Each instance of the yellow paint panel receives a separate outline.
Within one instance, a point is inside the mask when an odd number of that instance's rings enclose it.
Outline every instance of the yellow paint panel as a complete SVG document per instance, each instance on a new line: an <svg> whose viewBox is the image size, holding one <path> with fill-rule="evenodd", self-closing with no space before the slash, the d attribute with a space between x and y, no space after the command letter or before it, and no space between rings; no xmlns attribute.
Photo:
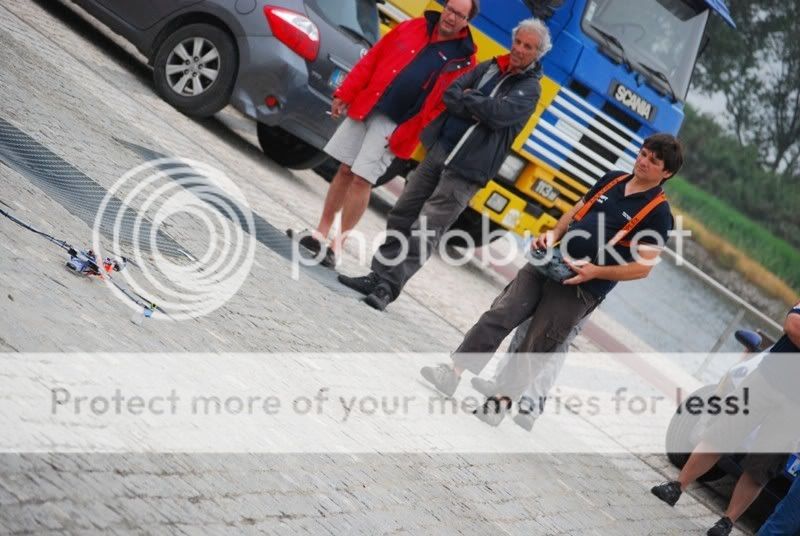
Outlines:
<svg viewBox="0 0 800 536"><path fill-rule="evenodd" d="M581 193L581 196L586 193L590 189L583 183L573 179L565 174L561 172L556 172L556 176L557 176L564 182Z"/></svg>
<svg viewBox="0 0 800 536"><path fill-rule="evenodd" d="M500 45L495 41L484 34L478 31L473 28L472 35L473 35L473 39L478 48L477 55L478 61L483 61L491 59L497 56L508 54L508 49Z"/></svg>
<svg viewBox="0 0 800 536"><path fill-rule="evenodd" d="M406 16L413 18L419 17L426 9L429 3L429 0L390 0L385 3L390 5L400 11ZM388 23L383 23L383 16L381 17L382 21L380 27L381 35L385 35L387 33L395 26L399 23L392 15L386 17L390 19Z"/></svg>
<svg viewBox="0 0 800 536"><path fill-rule="evenodd" d="M430 9L429 5L431 1L427 0L390 0L386 3L389 3L400 9L412 17L420 16L426 9ZM440 12L441 8L439 8Z"/></svg>
<svg viewBox="0 0 800 536"><path fill-rule="evenodd" d="M588 191L588 187L572 179L563 173L554 169L550 166L538 159L529 157L530 163L521 173L516 183L517 188L521 191L530 194L532 198L544 206L549 207L555 206L565 212ZM533 187L538 179L543 180L548 183L562 195L555 202L551 202L534 192ZM580 195L569 189L560 187L556 182L556 178L576 189Z"/></svg>
<svg viewBox="0 0 800 536"><path fill-rule="evenodd" d="M490 181L486 187L478 192L472 199L470 203L471 208L485 215L491 220L509 230L524 236L526 232L535 236L546 230L554 227L558 221L546 212L537 219L525 211L526 201L494 181ZM495 192L510 200L502 212L498 213L490 209L486 205L487 200Z"/></svg>
<svg viewBox="0 0 800 536"><path fill-rule="evenodd" d="M513 231L521 236L537 236L548 230L552 229L557 225L557 220L548 214L544 214L537 219L528 213L524 213L518 224Z"/></svg>

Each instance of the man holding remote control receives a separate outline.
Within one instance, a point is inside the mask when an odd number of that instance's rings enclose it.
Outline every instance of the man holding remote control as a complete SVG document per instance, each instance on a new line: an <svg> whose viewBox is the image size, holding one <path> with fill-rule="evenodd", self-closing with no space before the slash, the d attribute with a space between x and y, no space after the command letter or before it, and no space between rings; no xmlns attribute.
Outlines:
<svg viewBox="0 0 800 536"><path fill-rule="evenodd" d="M531 250L547 251L545 255L534 255L470 330L452 356L452 363L422 369L420 374L448 397L455 392L464 369L479 375L510 331L529 318L533 320L517 353L550 353L561 344L575 325L592 312L618 281L634 280L646 277L657 262L673 224L673 217L660 185L679 170L683 162L682 146L673 135L656 134L645 139L637 157L632 175L622 171L612 171L600 178L580 202L561 217L555 228L538 236L531 245ZM496 425L525 390L537 369L534 356L527 357L517 356L497 378L497 392L488 398L475 415ZM575 274L565 280L558 274L566 267ZM558 256L563 257L563 266L558 267Z"/></svg>

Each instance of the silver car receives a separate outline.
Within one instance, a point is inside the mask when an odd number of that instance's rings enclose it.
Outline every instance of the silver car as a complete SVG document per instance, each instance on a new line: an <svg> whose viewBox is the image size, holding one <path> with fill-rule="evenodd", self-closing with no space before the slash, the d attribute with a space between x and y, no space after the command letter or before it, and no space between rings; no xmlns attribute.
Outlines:
<svg viewBox="0 0 800 536"><path fill-rule="evenodd" d="M72 0L135 45L148 59L153 69L155 89L163 99L187 115L198 117L210 117L229 103L258 122L258 138L263 151L279 164L294 168L314 167L326 159L321 150L337 126L328 114L333 92L353 66L379 37L378 13L375 0Z"/></svg>

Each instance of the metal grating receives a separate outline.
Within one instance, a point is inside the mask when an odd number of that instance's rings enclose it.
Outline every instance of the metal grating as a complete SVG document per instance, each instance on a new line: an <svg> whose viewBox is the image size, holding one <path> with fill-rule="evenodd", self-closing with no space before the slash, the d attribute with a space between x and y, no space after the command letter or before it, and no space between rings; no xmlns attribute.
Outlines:
<svg viewBox="0 0 800 536"><path fill-rule="evenodd" d="M30 136L0 116L0 162L24 176L52 199L83 221L90 227L94 226L96 215L107 192L105 188ZM110 200L106 214L122 213L119 240L133 246L134 224L138 219L141 240L138 246L144 251L151 252L147 239L152 231L152 222L138 217L138 212L115 197ZM293 245L291 239L260 216L253 213L256 237L259 242L287 260L291 260ZM301 265L304 272L328 289L344 294L354 293L336 281L336 272L320 266L309 266ZM156 233L156 244L159 252L180 259L192 259L191 255L171 237L160 229ZM163 154L138 145L114 138L119 143L148 161L165 158ZM108 221L101 221L100 232L107 237L113 237L113 222L109 216ZM300 248L301 256L311 257L304 249ZM166 174L175 179L181 178L179 174Z"/></svg>
<svg viewBox="0 0 800 536"><path fill-rule="evenodd" d="M94 226L96 215L101 204L107 193L105 188L24 132L20 130L4 119L0 117L0 161L27 178L47 195L83 221L90 227ZM134 223L137 219L137 212L129 207L123 205L119 199L111 198L106 214L122 214L119 238L123 244L133 245ZM156 235L157 246L160 252L178 258L191 258L188 254L175 240L159 229ZM152 252L147 239L151 234L152 225L150 221L141 219L138 224L142 231L139 246L143 251ZM100 230L105 237L113 237L113 222L110 217L101 221Z"/></svg>
<svg viewBox="0 0 800 536"><path fill-rule="evenodd" d="M293 261L293 241L285 233L271 224L265 219L256 213L252 212L256 240L286 260ZM336 280L337 273L333 270L317 265L308 266L301 265L305 272L324 286L337 293L349 295L355 293ZM137 154L145 161L153 161L168 158L168 156L151 149L117 138L113 138L116 142ZM183 175L179 173L171 172L165 174L175 180L199 175L197 174L189 174ZM178 164L163 163L156 166L166 173ZM309 259L314 257L303 248L300 248L300 254ZM244 223L245 219L241 216L238 223L247 231ZM229 217L226 211L221 210L222 215ZM180 164L184 168L188 166Z"/></svg>

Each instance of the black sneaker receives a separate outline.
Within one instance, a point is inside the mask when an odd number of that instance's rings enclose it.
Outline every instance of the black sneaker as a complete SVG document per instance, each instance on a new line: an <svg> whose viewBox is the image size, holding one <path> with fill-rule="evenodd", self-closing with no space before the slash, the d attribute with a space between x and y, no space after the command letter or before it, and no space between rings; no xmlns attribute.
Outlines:
<svg viewBox="0 0 800 536"><path fill-rule="evenodd" d="M453 369L450 365L442 363L435 367L423 367L420 371L421 375L439 391L448 396L452 396L456 390L461 378L456 375Z"/></svg>
<svg viewBox="0 0 800 536"><path fill-rule="evenodd" d="M365 276L355 277L351 277L339 274L337 280L347 287L355 290L365 295L368 295L372 293L380 282L380 278L376 273L372 272Z"/></svg>
<svg viewBox="0 0 800 536"><path fill-rule="evenodd" d="M511 400L505 397L488 397L482 406L474 410L473 414L482 421L494 427L498 426L502 421L511 408Z"/></svg>
<svg viewBox="0 0 800 536"><path fill-rule="evenodd" d="M336 256L333 251L333 250L326 246L325 246L325 253L320 263L323 266L328 268L335 269L338 262Z"/></svg>
<svg viewBox="0 0 800 536"><path fill-rule="evenodd" d="M716 524L710 528L707 532L707 536L727 536L731 533L733 526L733 522L727 517L723 517L718 520Z"/></svg>
<svg viewBox="0 0 800 536"><path fill-rule="evenodd" d="M297 240L299 244L316 256L321 251L323 246L321 242L315 238L313 236L309 230L305 230L298 232L291 229L286 229L286 235L292 239Z"/></svg>
<svg viewBox="0 0 800 536"><path fill-rule="evenodd" d="M513 417L513 422L527 431L531 431L535 423L536 417L533 413L529 412L523 412L521 411Z"/></svg>
<svg viewBox="0 0 800 536"><path fill-rule="evenodd" d="M385 285L378 285L371 293L364 298L364 302L373 308L380 311L384 311L386 308L393 300L391 292Z"/></svg>
<svg viewBox="0 0 800 536"><path fill-rule="evenodd" d="M486 397L490 397L497 394L497 386L494 382L490 380L486 380L476 376L471 379L471 384L474 389Z"/></svg>
<svg viewBox="0 0 800 536"><path fill-rule="evenodd" d="M670 506L674 506L679 499L682 493L679 482L675 481L664 483L651 488L651 493Z"/></svg>

